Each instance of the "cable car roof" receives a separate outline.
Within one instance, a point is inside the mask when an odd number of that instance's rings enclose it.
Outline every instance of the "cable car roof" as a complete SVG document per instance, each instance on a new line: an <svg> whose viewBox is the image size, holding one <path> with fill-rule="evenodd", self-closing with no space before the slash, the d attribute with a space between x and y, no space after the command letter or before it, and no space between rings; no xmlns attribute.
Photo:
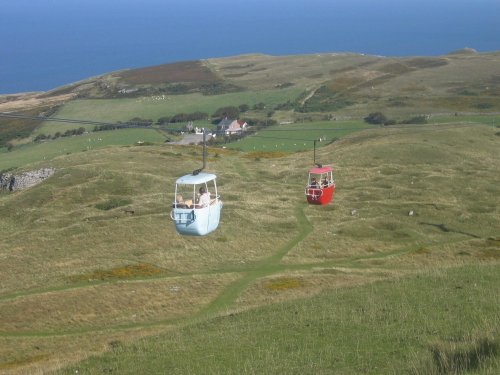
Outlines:
<svg viewBox="0 0 500 375"><path fill-rule="evenodd" d="M216 179L216 175L208 173L199 173L195 175L191 174L185 175L181 177L176 180L176 184L201 184Z"/></svg>
<svg viewBox="0 0 500 375"><path fill-rule="evenodd" d="M325 166L321 167L314 167L310 169L309 168L309 173L319 174L326 173L332 171L332 167L330 166Z"/></svg>

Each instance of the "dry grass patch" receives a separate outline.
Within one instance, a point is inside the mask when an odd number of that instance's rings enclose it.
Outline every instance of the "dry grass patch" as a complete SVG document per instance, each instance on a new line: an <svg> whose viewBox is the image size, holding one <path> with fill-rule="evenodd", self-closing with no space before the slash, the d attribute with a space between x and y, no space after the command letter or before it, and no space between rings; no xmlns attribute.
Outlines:
<svg viewBox="0 0 500 375"><path fill-rule="evenodd" d="M37 363L44 362L50 358L50 354L38 354L34 353L34 354L25 353L23 356L19 356L16 358L9 361L4 362L0 364L0 370L12 371L21 366L26 367L30 367Z"/></svg>
<svg viewBox="0 0 500 375"><path fill-rule="evenodd" d="M89 334L59 335L56 340L53 336L48 336L8 337L0 337L0 373L12 375L45 374L81 361L93 355L98 355L113 348L118 344L123 345L129 344L137 340L169 329L169 327L155 328L143 328L139 330L132 329L119 332L106 331L102 333L96 332Z"/></svg>
<svg viewBox="0 0 500 375"><path fill-rule="evenodd" d="M337 267L333 268L317 267L310 270L300 271L291 271L288 273L282 273L263 278L257 280L244 291L238 299L236 305L242 308L261 306L267 304L302 298L307 298L318 294L323 291L352 287L362 285L390 277L394 277L397 273L386 271L382 272L376 269L370 270L355 270Z"/></svg>
<svg viewBox="0 0 500 375"><path fill-rule="evenodd" d="M141 325L184 317L196 312L215 298L226 285L237 278L232 273L216 276L199 276L181 277L163 280L124 282L94 285L86 287L21 296L14 299L0 301L0 332L7 333L51 332L55 333L66 332L80 332L88 330L100 330L104 327Z"/></svg>
<svg viewBox="0 0 500 375"><path fill-rule="evenodd" d="M455 250L455 254L462 256L468 256L472 257L481 261L496 261L500 260L500 240L493 238L486 239L482 239L472 240L465 243Z"/></svg>

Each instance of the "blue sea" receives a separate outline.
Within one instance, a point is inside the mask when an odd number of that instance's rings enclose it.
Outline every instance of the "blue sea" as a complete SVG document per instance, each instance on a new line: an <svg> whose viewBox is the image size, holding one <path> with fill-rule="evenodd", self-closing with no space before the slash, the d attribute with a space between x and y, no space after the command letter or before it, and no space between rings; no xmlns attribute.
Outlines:
<svg viewBox="0 0 500 375"><path fill-rule="evenodd" d="M179 61L257 53L276 55L302 54L324 52L351 52L389 56L435 56L466 47L473 48L480 52L500 51L500 0L209 0L0 0L0 94L34 91L44 91L79 80L119 69L141 67Z"/></svg>

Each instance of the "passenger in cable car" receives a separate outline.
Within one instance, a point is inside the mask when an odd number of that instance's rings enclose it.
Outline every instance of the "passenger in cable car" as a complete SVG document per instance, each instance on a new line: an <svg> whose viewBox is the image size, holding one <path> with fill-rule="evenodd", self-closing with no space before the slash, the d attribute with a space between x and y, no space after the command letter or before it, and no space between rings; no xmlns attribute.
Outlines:
<svg viewBox="0 0 500 375"><path fill-rule="evenodd" d="M194 208L201 208L206 207L210 205L210 193L206 191L205 187L203 186L199 188L199 191L200 195L198 199L198 204L194 206L196 207Z"/></svg>
<svg viewBox="0 0 500 375"><path fill-rule="evenodd" d="M311 180L310 184L310 188L319 188L319 185L315 177L312 177Z"/></svg>
<svg viewBox="0 0 500 375"><path fill-rule="evenodd" d="M183 208L185 208L186 204L184 200L182 195L180 194L179 193L176 197L176 201L175 202L174 207Z"/></svg>
<svg viewBox="0 0 500 375"><path fill-rule="evenodd" d="M324 188L328 187L330 183L327 177L325 175L325 177L322 181L322 187Z"/></svg>

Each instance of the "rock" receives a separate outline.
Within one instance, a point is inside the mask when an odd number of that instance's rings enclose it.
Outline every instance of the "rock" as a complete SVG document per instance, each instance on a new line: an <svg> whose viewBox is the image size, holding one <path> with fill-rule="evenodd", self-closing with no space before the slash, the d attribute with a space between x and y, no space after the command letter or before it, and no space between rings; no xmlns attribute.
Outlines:
<svg viewBox="0 0 500 375"><path fill-rule="evenodd" d="M0 189L4 190L13 191L23 190L33 186L41 182L55 173L55 169L51 168L44 168L39 170L25 172L20 174L16 175L9 173L0 173Z"/></svg>

